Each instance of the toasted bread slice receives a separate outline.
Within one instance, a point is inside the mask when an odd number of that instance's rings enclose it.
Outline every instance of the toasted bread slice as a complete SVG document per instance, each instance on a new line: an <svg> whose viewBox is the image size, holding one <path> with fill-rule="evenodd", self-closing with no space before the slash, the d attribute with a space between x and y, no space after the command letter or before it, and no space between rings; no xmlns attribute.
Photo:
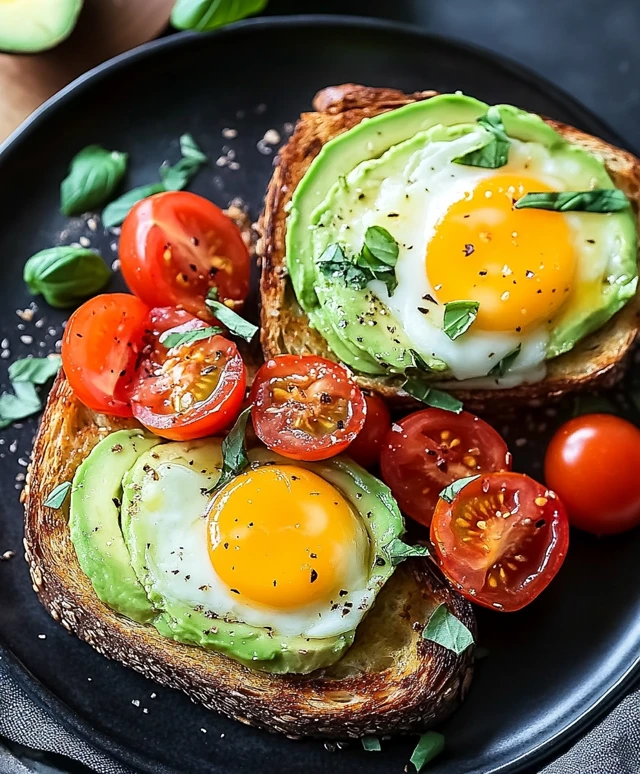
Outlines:
<svg viewBox="0 0 640 774"><path fill-rule="evenodd" d="M356 125L365 118L435 95L434 91L405 94L399 91L346 84L321 90L314 99L315 112L302 114L289 141L282 149L267 192L264 210L259 223L258 251L261 258L262 344L265 358L284 353L313 354L336 359L322 336L309 327L306 315L298 304L287 278L285 255L286 209L294 190L325 143ZM640 299L638 294L602 328L584 339L571 351L548 362L548 374L542 382L502 390L464 389L455 390L455 394L469 406L480 410L500 399L501 404L528 403L559 396L572 390L612 384L622 372L621 365L640 328ZM602 158L612 179L629 197L636 211L640 200L640 161L631 154L574 128L546 118L547 123L569 140ZM382 396L400 407L414 404L415 400L402 391L402 379L357 375L360 386Z"/></svg>
<svg viewBox="0 0 640 774"><path fill-rule="evenodd" d="M98 599L88 577L82 572L70 539L65 509L55 510L42 505L50 491L61 482L71 480L76 468L100 439L113 430L134 426L136 422L95 414L77 401L62 373L53 386L37 437L25 490L25 548L34 588L52 617L104 655L117 660L164 685L182 690L206 707L247 723L295 737L356 737L368 734L392 734L419 730L440 720L456 708L468 689L472 672L473 648L459 656L421 637L422 629L435 607L442 602L473 631L476 627L470 605L438 578L427 559L410 559L400 566L382 591L369 615L359 626L354 645L335 666L303 676L279 676L251 670L221 654L175 642L160 635L152 626L140 625L117 614Z"/></svg>

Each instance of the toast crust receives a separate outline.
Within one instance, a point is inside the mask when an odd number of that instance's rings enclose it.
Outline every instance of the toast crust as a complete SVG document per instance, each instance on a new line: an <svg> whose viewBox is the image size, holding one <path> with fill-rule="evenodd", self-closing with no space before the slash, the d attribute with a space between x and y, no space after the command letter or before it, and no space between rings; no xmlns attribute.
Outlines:
<svg viewBox="0 0 640 774"><path fill-rule="evenodd" d="M422 628L435 606L442 602L474 632L475 622L470 605L440 579L426 559L410 559L400 566L380 595L370 615L360 624L354 645L335 666L303 676L280 676L254 671L218 653L172 641L160 635L152 626L142 625L120 616L101 602L80 567L69 534L66 511L43 506L48 493L62 481L71 480L76 468L100 439L115 429L137 426L134 420L124 420L94 413L76 400L62 372L54 383L36 439L24 494L25 510L25 550L35 591L53 618L103 654L168 687L180 689L201 704L240 721L297 738L306 736L338 738L417 731L440 721L459 705L471 681L473 648L458 656L421 637Z"/></svg>
<svg viewBox="0 0 640 774"><path fill-rule="evenodd" d="M314 354L336 359L322 336L308 325L308 318L297 302L287 278L285 251L286 208L296 187L325 143L357 125L361 120L413 102L436 96L434 91L419 92L409 95L393 89L372 88L354 84L327 87L317 94L313 103L315 111L301 116L290 139L282 149L268 189L258 228L260 235L257 248L262 263L261 276L262 324L261 341L265 358L285 353ZM624 359L635 339L640 327L640 294L638 294L604 326L581 341L572 351L547 362L547 377L540 382L501 390L452 390L468 407L483 410L500 400L501 405L532 403L561 396L566 393L580 389L609 386L622 375ZM572 127L550 119L544 120L567 139L602 158L615 184L627 194L637 212L640 199L640 161L633 155ZM411 408L419 404L403 391L401 378L355 375L361 388L378 394L399 408Z"/></svg>

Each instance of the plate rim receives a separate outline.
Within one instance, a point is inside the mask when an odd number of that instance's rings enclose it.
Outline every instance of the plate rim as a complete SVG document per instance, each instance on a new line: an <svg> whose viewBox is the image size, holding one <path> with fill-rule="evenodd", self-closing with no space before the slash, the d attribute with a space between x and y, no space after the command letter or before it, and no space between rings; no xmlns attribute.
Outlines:
<svg viewBox="0 0 640 774"><path fill-rule="evenodd" d="M180 32L145 43L111 58L82 74L36 109L0 144L0 165L51 115L63 108L67 102L103 79L137 61L154 56L157 51L171 51L181 49L192 41L255 30L290 28L319 24L330 26L372 30L398 35L408 35L474 55L489 61L497 68L520 80L565 102L571 110L612 139L614 143L635 153L633 146L605 121L574 97L539 73L491 49L450 36L437 34L411 23L354 15L318 14L296 14L267 16L243 20L208 33ZM93 726L41 682L11 650L0 634L0 659L12 678L23 688L31 700L60 722L64 728L104 754L125 765L160 774L181 774L178 770L161 763L121 743ZM581 736L591 730L640 678L640 653L614 684L570 723L535 747L506 763L487 770L486 774L516 774L531 766L547 763L566 750Z"/></svg>

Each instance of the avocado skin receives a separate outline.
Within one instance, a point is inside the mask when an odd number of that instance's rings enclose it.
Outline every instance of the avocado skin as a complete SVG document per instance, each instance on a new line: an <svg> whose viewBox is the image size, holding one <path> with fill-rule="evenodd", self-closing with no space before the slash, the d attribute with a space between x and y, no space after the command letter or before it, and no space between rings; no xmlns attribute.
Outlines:
<svg viewBox="0 0 640 774"><path fill-rule="evenodd" d="M160 439L137 430L120 430L101 440L78 468L72 484L69 524L70 535L82 570L88 576L99 599L116 611L137 622L149 622L157 615L131 565L131 558L120 529L118 504L122 501L122 482L125 475L139 457L160 443Z"/></svg>
<svg viewBox="0 0 640 774"><path fill-rule="evenodd" d="M36 53L53 48L66 39L75 28L84 0L15 0L5 6L0 1L0 52L13 53Z"/></svg>

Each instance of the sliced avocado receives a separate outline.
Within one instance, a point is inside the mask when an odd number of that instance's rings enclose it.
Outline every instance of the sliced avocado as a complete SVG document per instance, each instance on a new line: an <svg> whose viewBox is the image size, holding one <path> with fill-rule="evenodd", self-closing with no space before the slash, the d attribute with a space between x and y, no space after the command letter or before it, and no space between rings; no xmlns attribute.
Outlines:
<svg viewBox="0 0 640 774"><path fill-rule="evenodd" d="M119 519L123 477L140 456L161 442L159 438L147 435L138 430L122 430L111 434L98 443L76 471L72 485L69 524L70 534L81 568L89 578L99 599L116 611L138 622L147 622L157 615L131 565L131 559L120 529Z"/></svg>
<svg viewBox="0 0 640 774"><path fill-rule="evenodd" d="M333 636L312 638L279 634L276 620L273 627L265 628L224 617L207 606L209 587L198 586L197 567L209 564L206 520L202 518L210 496L207 492L218 478L221 464L220 440L210 439L203 441L164 444L139 457L125 478L122 512L122 527L136 574L156 608L164 612L153 622L160 633L181 642L214 649L248 666L273 673L306 673L334 663L353 642L355 629ZM402 518L387 487L346 458L335 458L326 462L301 464L326 479L339 489L361 515L372 547L368 588L372 599L394 571L386 547L403 532ZM291 463L266 449L249 452L253 465ZM167 552L158 548L160 540L166 540L165 548L176 544L169 565L166 560Z"/></svg>
<svg viewBox="0 0 640 774"><path fill-rule="evenodd" d="M0 51L22 53L35 53L53 48L68 37L74 29L84 0L0 0Z"/></svg>

